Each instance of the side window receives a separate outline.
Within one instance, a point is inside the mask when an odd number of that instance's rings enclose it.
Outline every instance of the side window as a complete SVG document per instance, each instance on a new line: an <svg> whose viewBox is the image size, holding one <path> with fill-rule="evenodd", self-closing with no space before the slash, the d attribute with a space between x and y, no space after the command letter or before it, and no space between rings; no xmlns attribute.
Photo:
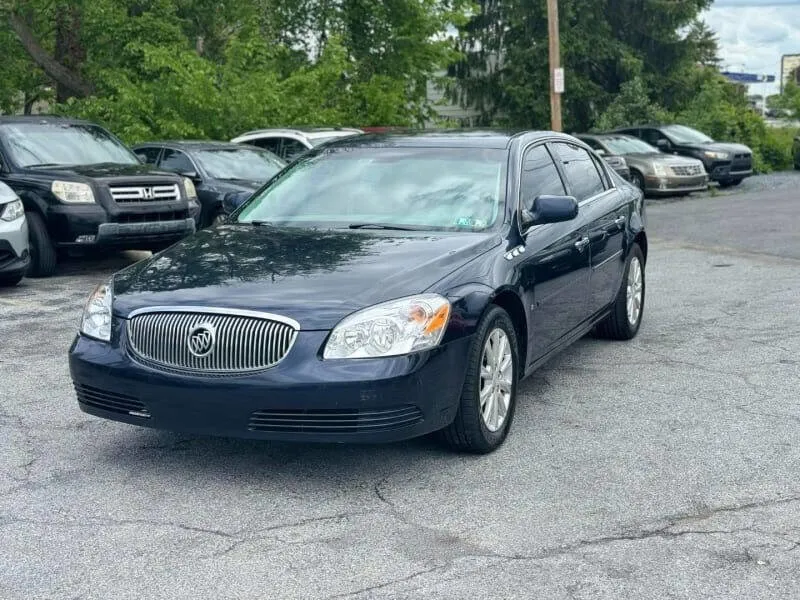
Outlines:
<svg viewBox="0 0 800 600"><path fill-rule="evenodd" d="M143 159L147 164L156 164L159 156L161 152L161 148L157 147L146 147L144 148L139 148L135 151L136 155Z"/></svg>
<svg viewBox="0 0 800 600"><path fill-rule="evenodd" d="M640 137L649 144L653 146L657 146L658 140L664 138L657 130L653 129L642 129Z"/></svg>
<svg viewBox="0 0 800 600"><path fill-rule="evenodd" d="M306 146L300 142L292 138L283 138L283 142L281 150L281 156L287 161L291 161L307 151Z"/></svg>
<svg viewBox="0 0 800 600"><path fill-rule="evenodd" d="M188 173L194 171L195 169L193 165L186 155L182 152L170 149L165 149L159 166L163 169L179 173Z"/></svg>
<svg viewBox="0 0 800 600"><path fill-rule="evenodd" d="M280 155L281 138L273 137L269 137L267 138L261 138L249 141L247 143L269 151L275 154Z"/></svg>
<svg viewBox="0 0 800 600"><path fill-rule="evenodd" d="M599 173L605 189L609 189L613 187L611 181L612 181L607 168L606 169L605 161L599 159L595 156L591 157L595 164L595 166Z"/></svg>
<svg viewBox="0 0 800 600"><path fill-rule="evenodd" d="M567 180L573 194L579 202L592 197L605 191L605 186L593 159L587 151L579 147L560 142L553 144L557 154L563 165Z"/></svg>
<svg viewBox="0 0 800 600"><path fill-rule="evenodd" d="M528 207L536 197L543 195L566 195L566 191L557 168L550 154L544 145L539 145L527 151L524 156L523 160L520 186L522 202Z"/></svg>

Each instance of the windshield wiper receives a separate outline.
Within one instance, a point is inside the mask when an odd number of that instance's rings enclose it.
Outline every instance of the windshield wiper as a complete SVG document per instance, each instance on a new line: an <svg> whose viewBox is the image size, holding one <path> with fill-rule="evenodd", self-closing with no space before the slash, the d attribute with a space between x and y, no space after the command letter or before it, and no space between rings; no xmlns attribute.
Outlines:
<svg viewBox="0 0 800 600"><path fill-rule="evenodd" d="M264 220L254 220L247 223L251 224L250 225L254 226L275 227L277 226L272 222Z"/></svg>
<svg viewBox="0 0 800 600"><path fill-rule="evenodd" d="M372 229L395 230L413 231L423 229L419 227L399 225L376 223L356 223L348 225L348 229Z"/></svg>
<svg viewBox="0 0 800 600"><path fill-rule="evenodd" d="M61 167L68 167L69 165L62 164L58 163L40 163L42 164L38 164L28 165L27 168L31 168L35 169L38 168Z"/></svg>

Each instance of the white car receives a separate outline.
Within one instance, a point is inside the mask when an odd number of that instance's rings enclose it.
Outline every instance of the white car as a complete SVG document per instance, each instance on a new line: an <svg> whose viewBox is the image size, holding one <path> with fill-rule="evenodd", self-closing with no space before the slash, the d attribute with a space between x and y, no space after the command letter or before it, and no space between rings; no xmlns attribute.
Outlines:
<svg viewBox="0 0 800 600"><path fill-rule="evenodd" d="M30 258L28 235L28 230L23 203L13 191L5 184L0 181L0 286L7 286L16 285L24 276L29 266Z"/></svg>
<svg viewBox="0 0 800 600"><path fill-rule="evenodd" d="M267 150L277 155L286 161L290 162L310 149L337 138L347 137L364 134L363 130L352 128L315 128L313 129L267 129L252 131L241 135L231 140L232 142L253 145Z"/></svg>

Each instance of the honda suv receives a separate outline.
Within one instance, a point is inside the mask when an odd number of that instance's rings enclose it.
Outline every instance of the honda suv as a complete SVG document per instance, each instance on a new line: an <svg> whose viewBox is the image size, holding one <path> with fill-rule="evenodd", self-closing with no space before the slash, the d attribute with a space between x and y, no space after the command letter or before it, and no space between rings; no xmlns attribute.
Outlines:
<svg viewBox="0 0 800 600"><path fill-rule="evenodd" d="M55 272L58 249L109 247L122 249L159 250L194 232L201 211L192 181L173 173L163 172L142 164L131 150L106 130L89 122L51 117L0 117L0 179L15 191L23 202L29 227L31 262L28 274L32 276L49 276Z"/></svg>

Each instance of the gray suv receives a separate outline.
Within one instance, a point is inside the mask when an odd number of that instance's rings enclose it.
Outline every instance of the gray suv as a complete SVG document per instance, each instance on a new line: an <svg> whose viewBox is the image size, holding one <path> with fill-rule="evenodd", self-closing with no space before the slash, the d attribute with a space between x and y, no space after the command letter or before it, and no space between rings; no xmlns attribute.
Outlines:
<svg viewBox="0 0 800 600"><path fill-rule="evenodd" d="M28 241L28 231L24 208L22 202L12 190L0 181L0 286L16 285L24 276L28 268L30 260Z"/></svg>

